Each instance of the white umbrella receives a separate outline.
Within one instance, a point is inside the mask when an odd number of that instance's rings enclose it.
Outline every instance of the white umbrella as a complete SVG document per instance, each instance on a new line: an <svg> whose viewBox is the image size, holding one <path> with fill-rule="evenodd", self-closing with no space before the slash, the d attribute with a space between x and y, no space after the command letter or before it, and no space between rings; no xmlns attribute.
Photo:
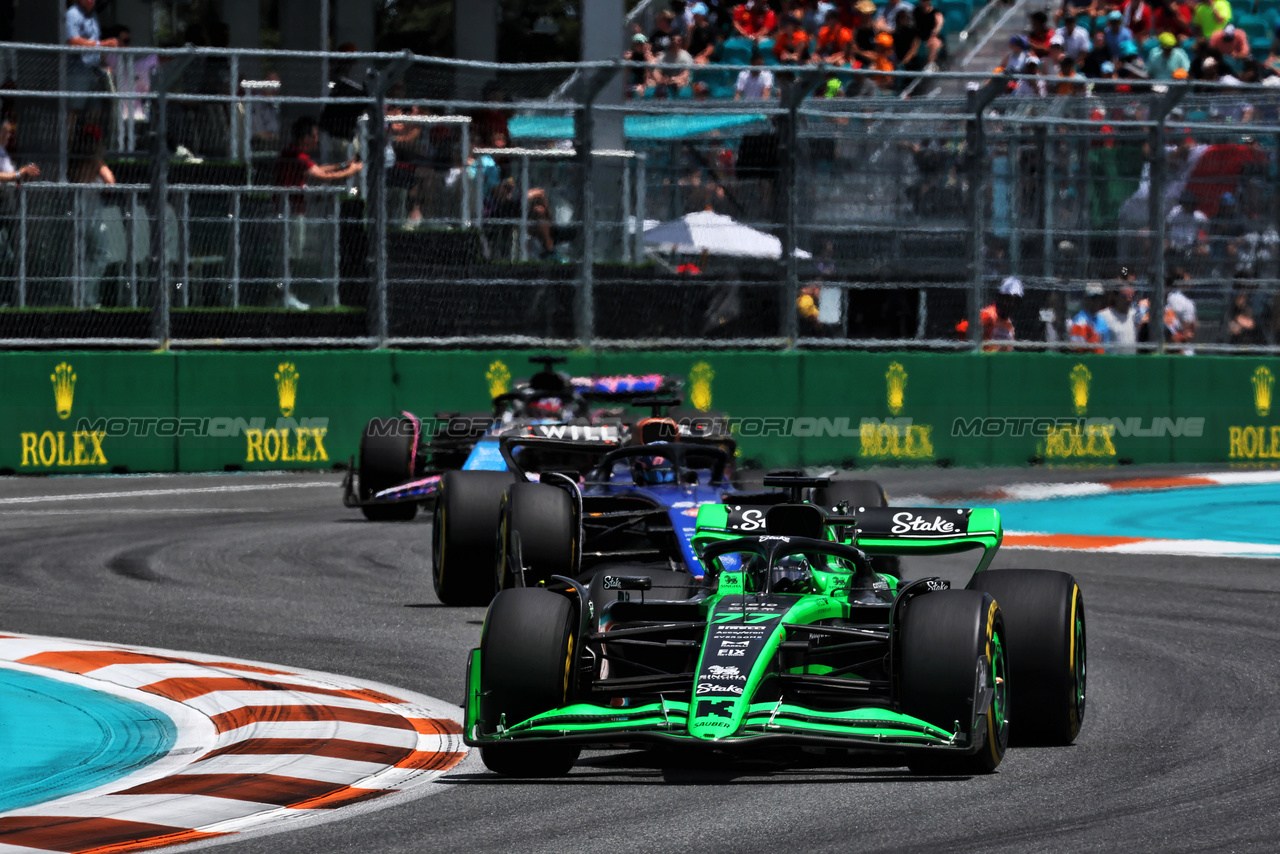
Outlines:
<svg viewBox="0 0 1280 854"><path fill-rule="evenodd" d="M737 222L733 218L710 211L701 211L688 214L675 220L648 228L644 232L644 243L654 246L664 247L681 254L701 254L750 258L766 258L779 259L782 255L782 244L778 237L749 227ZM796 258L811 258L811 252L796 248Z"/></svg>

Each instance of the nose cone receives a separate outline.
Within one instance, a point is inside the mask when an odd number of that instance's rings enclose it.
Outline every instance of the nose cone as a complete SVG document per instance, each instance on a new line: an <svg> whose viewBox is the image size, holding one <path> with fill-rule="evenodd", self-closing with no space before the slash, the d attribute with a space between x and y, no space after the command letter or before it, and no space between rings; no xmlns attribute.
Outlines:
<svg viewBox="0 0 1280 854"><path fill-rule="evenodd" d="M689 719L688 730L693 737L708 740L718 740L734 734L740 726L746 714L748 703L742 696L703 694L695 700L693 714ZM700 683L698 687L700 691L707 683Z"/></svg>

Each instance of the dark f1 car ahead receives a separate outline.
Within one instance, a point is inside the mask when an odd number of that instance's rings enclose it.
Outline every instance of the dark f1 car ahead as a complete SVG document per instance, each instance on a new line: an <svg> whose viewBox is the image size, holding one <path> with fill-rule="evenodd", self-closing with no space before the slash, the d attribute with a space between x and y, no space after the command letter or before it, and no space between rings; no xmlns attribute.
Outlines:
<svg viewBox="0 0 1280 854"><path fill-rule="evenodd" d="M546 776L567 773L581 749L664 744L724 751L770 745L807 745L892 752L917 772L970 774L993 772L1010 744L1068 745L1079 732L1085 708L1085 620L1080 586L1065 572L987 569L1003 537L998 512L989 509L845 508L831 514L812 504L785 503L765 509L765 534L740 536L743 505L706 505L699 511L696 545L707 571L701 581L664 590L651 576L603 574L587 586L563 576L545 588L519 587L498 593L486 617L480 648L470 653L464 734L493 772L517 776ZM943 554L981 548L977 570L964 590L934 576L905 581L874 571L869 554Z"/></svg>
<svg viewBox="0 0 1280 854"><path fill-rule="evenodd" d="M411 520L421 504L435 499L445 472L461 470L493 473L494 477L473 479L476 485L489 480L490 493L498 482L504 487L514 480L506 476L507 464L497 446L502 436L543 436L547 438L619 442L629 429L630 422L621 416L623 409L595 408L624 406L655 395L669 396L680 391L680 379L658 375L575 378L553 369L564 357L534 357L529 360L543 369L508 392L493 398L493 412L475 414L441 413L433 420L426 420L406 411L401 418L372 418L362 434L358 458L352 461L343 484L344 506L360 508L367 519L378 521ZM497 489L494 502L503 490Z"/></svg>

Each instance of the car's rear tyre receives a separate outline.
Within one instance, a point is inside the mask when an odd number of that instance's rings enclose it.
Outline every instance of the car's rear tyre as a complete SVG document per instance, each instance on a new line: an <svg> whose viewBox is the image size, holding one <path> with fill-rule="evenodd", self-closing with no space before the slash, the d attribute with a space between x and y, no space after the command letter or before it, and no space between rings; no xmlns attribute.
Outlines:
<svg viewBox="0 0 1280 854"><path fill-rule="evenodd" d="M520 560L525 569L525 582L529 587L546 581L553 575L574 575L577 557L577 524L573 499L567 491L554 486L536 483L513 483L502 496L493 568L497 589L507 589L518 585L512 566L512 557L516 549L515 542L518 535Z"/></svg>
<svg viewBox="0 0 1280 854"><path fill-rule="evenodd" d="M501 591L494 599L485 620L481 641L480 716L484 732L494 732L502 722L508 728L539 714L565 705L573 693L574 664L577 651L578 614L570 601L564 596L541 589L520 588ZM578 747L548 743L515 742L481 747L481 758L490 771L509 776L558 776L567 773L579 755Z"/></svg>
<svg viewBox="0 0 1280 854"><path fill-rule="evenodd" d="M967 587L992 594L1004 615L1013 689L1012 700L1017 710L1011 733L1013 745L1070 745L1080 732L1086 705L1087 655L1083 598L1076 580L1068 573L1046 570L1008 569L983 571L975 574Z"/></svg>
<svg viewBox="0 0 1280 854"><path fill-rule="evenodd" d="M878 508L888 506L887 498L883 487L876 481L865 479L855 479L833 478L829 486L824 488L814 488L811 500L830 514L844 501L848 502L850 513L857 515L859 508ZM898 578L902 578L900 558L894 555L874 555L870 558L875 572Z"/></svg>
<svg viewBox="0 0 1280 854"><path fill-rule="evenodd" d="M501 496L515 478L510 472L462 471L445 473L442 477L435 509L432 537L432 576L435 593L443 604L455 606L488 604L495 592L492 570L495 559L495 544Z"/></svg>
<svg viewBox="0 0 1280 854"><path fill-rule="evenodd" d="M1008 675L1005 653L1005 634L999 606L991 596L972 590L946 590L918 595L908 602L902 619L899 653L901 657L900 683L902 711L951 732L958 721L963 732L973 726L970 736L981 739L977 751L966 756L916 751L908 755L908 767L919 773L988 774L999 765L1008 743ZM993 691L993 698L985 713L985 731L978 737L973 717L977 687L984 678Z"/></svg>
<svg viewBox="0 0 1280 854"><path fill-rule="evenodd" d="M377 419L371 420L362 433L359 451L357 494L361 501L371 500L376 493L412 479L415 447L417 436L408 419ZM361 509L364 516L371 521L409 521L416 516L417 502L396 503L364 505Z"/></svg>

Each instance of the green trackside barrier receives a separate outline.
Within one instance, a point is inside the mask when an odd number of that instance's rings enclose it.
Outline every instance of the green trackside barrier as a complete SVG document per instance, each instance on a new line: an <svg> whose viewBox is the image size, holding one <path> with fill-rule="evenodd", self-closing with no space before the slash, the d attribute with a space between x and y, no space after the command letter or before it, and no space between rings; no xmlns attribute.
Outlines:
<svg viewBox="0 0 1280 854"><path fill-rule="evenodd" d="M7 473L73 473L125 471L174 471L178 429L174 390L174 368L172 356L152 353L51 353L6 353L0 356L0 471Z"/></svg>
<svg viewBox="0 0 1280 854"><path fill-rule="evenodd" d="M802 464L1027 465L1113 466L1128 463L1209 463L1243 467L1280 465L1280 408L1273 405L1280 358L1225 356L1168 357L1017 353L961 354L700 351L688 352L569 353L565 369L576 375L663 373L685 379L684 413L730 417L744 459L772 468ZM533 372L528 350L423 352L103 353L0 353L0 470L21 473L328 469L355 454L366 421L408 410L428 418L441 411L488 413L491 397Z"/></svg>
<svg viewBox="0 0 1280 854"><path fill-rule="evenodd" d="M804 464L854 463L859 467L900 464L929 464L984 465L990 456L990 441L979 432L976 437L960 438L953 436L953 422L986 413L988 398L989 359L967 354L940 355L899 353L810 353L803 354L800 415L796 427Z"/></svg>
<svg viewBox="0 0 1280 854"><path fill-rule="evenodd" d="M356 453L363 429L370 418L393 415L392 352L323 352L187 353L175 354L177 409L180 417L201 423L203 432L178 438L178 471L304 469L329 469Z"/></svg>
<svg viewBox="0 0 1280 854"><path fill-rule="evenodd" d="M1170 359L1173 409L1205 418L1202 436L1177 439L1172 445L1173 462L1226 462L1237 468L1280 466L1280 410L1276 398L1276 381L1280 376L1280 358L1267 358L1194 356Z"/></svg>

